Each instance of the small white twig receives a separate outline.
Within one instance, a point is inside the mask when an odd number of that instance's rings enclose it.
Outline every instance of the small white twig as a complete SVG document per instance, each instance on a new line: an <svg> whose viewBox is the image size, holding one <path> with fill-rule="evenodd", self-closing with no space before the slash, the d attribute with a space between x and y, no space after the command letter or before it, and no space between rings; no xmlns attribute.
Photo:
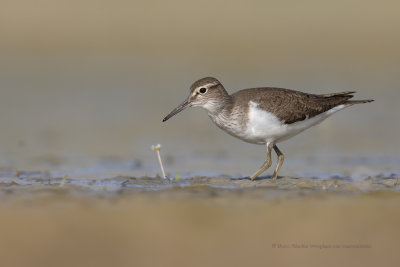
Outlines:
<svg viewBox="0 0 400 267"><path fill-rule="evenodd" d="M60 183L59 187L63 187L68 176L66 173L62 179L61 183Z"/></svg>
<svg viewBox="0 0 400 267"><path fill-rule="evenodd" d="M164 169L161 158L160 153L161 145L159 144L158 143L155 147L153 144L152 149L154 151L156 151L158 159L162 174L164 179L167 179Z"/></svg>

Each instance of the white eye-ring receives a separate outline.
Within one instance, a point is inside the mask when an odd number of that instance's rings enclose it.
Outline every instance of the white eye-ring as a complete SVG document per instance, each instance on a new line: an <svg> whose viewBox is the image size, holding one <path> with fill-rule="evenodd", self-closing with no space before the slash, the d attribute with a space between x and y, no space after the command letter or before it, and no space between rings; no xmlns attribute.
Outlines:
<svg viewBox="0 0 400 267"><path fill-rule="evenodd" d="M203 94L207 92L207 89L204 87L203 87L199 89L199 91L202 95Z"/></svg>

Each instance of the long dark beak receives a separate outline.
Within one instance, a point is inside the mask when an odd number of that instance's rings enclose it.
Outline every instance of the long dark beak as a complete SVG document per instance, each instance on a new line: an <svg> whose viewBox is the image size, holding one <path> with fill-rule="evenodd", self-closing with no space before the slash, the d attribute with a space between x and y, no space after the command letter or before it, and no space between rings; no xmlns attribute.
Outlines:
<svg viewBox="0 0 400 267"><path fill-rule="evenodd" d="M183 110L188 106L189 106L190 102L188 99L186 100L177 107L169 114L163 119L163 122L167 121L170 118Z"/></svg>

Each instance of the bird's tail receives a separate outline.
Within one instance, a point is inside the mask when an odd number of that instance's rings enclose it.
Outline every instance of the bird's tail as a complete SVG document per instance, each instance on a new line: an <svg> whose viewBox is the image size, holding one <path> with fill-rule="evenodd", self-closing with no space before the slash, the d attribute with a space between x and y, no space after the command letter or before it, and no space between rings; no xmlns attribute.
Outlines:
<svg viewBox="0 0 400 267"><path fill-rule="evenodd" d="M350 94L352 94L356 92L354 91L344 91L346 92L333 93L329 94L325 94L319 95L325 98L336 97L344 97L342 96L350 98L354 96Z"/></svg>
<svg viewBox="0 0 400 267"><path fill-rule="evenodd" d="M371 99L367 100L354 100L345 102L346 105L352 105L356 104L369 103L375 101Z"/></svg>
<svg viewBox="0 0 400 267"><path fill-rule="evenodd" d="M371 99L365 100L348 100L355 96L352 94L356 92L354 91L344 91L346 92L333 93L329 94L325 94L319 95L322 97L328 100L335 99L338 103L336 104L344 104L350 106L350 105L366 103L372 102L375 101Z"/></svg>

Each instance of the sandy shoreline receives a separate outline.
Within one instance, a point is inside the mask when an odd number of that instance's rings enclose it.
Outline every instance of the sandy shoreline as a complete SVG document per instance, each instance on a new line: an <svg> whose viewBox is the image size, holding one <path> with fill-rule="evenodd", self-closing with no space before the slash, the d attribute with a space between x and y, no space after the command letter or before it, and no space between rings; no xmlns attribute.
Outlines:
<svg viewBox="0 0 400 267"><path fill-rule="evenodd" d="M2 266L245 266L265 266L269 264L320 266L336 266L341 263L377 266L385 258L386 266L395 265L400 237L398 207L400 196L396 179L380 179L383 185L374 181L379 190L355 190L350 187L354 182L339 179L335 182L302 179L296 183L300 188L295 188L296 181L292 178L283 178L274 186L269 179L257 180L250 188L249 181L230 180L226 178L203 178L188 179L186 186L174 186L161 190L129 190L129 186L124 190L89 189L66 183L61 189L57 184L47 186L39 185L2 184L0 235L0 262ZM218 183L228 186L238 184L242 186L233 188L213 186ZM329 189L322 189L324 184L334 183ZM165 183L155 179L146 179L152 182ZM132 179L127 185L141 179Z"/></svg>

